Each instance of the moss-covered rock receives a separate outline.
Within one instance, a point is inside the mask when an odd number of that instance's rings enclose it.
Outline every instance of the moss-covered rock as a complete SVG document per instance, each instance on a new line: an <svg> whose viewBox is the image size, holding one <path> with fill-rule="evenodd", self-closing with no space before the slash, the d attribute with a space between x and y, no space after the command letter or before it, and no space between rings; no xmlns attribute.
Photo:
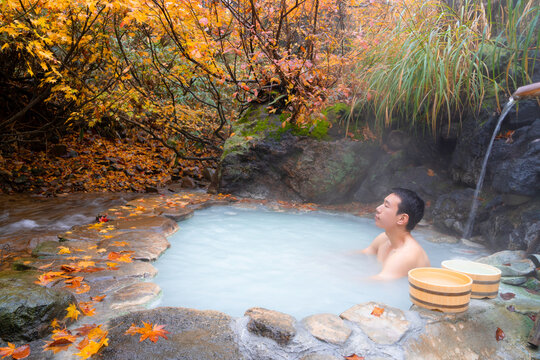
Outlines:
<svg viewBox="0 0 540 360"><path fill-rule="evenodd" d="M0 273L0 338L6 341L29 341L43 337L51 331L50 324L54 318L62 319L65 315L65 309L72 303L76 303L75 297L67 291L48 288L32 283L38 278L39 273L31 271L5 271Z"/></svg>

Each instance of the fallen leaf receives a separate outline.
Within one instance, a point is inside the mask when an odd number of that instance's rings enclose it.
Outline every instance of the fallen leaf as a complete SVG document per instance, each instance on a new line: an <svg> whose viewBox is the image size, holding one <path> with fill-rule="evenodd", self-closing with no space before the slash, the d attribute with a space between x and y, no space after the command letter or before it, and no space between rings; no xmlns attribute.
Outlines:
<svg viewBox="0 0 540 360"><path fill-rule="evenodd" d="M88 284L84 283L74 291L78 294L86 293L90 290L90 286Z"/></svg>
<svg viewBox="0 0 540 360"><path fill-rule="evenodd" d="M66 316L66 318L71 318L75 320L77 320L77 318L80 313L75 304L70 304L66 310L68 313Z"/></svg>
<svg viewBox="0 0 540 360"><path fill-rule="evenodd" d="M106 263L110 271L111 270L118 270L118 264L113 262L108 262Z"/></svg>
<svg viewBox="0 0 540 360"><path fill-rule="evenodd" d="M23 345L19 347L15 347L13 344L8 342L8 347L4 347L0 348L0 355L3 358L7 356L11 356L14 359L22 359L28 357L30 353L30 349L29 345Z"/></svg>
<svg viewBox="0 0 540 360"><path fill-rule="evenodd" d="M94 302L79 302L79 307L85 316L94 316L95 314L95 308L92 307L93 303Z"/></svg>
<svg viewBox="0 0 540 360"><path fill-rule="evenodd" d="M55 318L51 323L51 327L55 328L55 329L59 328L60 325L59 324L57 319Z"/></svg>
<svg viewBox="0 0 540 360"><path fill-rule="evenodd" d="M372 310L371 315L373 315L379 317L384 313L384 308L374 307L373 312Z"/></svg>
<svg viewBox="0 0 540 360"><path fill-rule="evenodd" d="M58 251L58 254L70 254L71 252L68 247L61 246L57 248L61 250Z"/></svg>
<svg viewBox="0 0 540 360"><path fill-rule="evenodd" d="M347 360L364 360L364 357L361 357L355 354L351 354L353 355L345 356L343 357Z"/></svg>
<svg viewBox="0 0 540 360"><path fill-rule="evenodd" d="M90 331L97 327L97 325L95 324L86 324L81 327L74 329L74 331L76 331L77 336L87 336Z"/></svg>
<svg viewBox="0 0 540 360"><path fill-rule="evenodd" d="M67 288L71 288L75 289L81 286L81 282L83 281L84 277L82 277L78 276L80 277L76 277L69 279L65 280L65 283L70 285L66 285L65 287Z"/></svg>
<svg viewBox="0 0 540 360"><path fill-rule="evenodd" d="M11 355L13 359L23 359L29 356L30 354L30 346L28 345L23 345L15 349Z"/></svg>
<svg viewBox="0 0 540 360"><path fill-rule="evenodd" d="M504 339L505 335L503 331L501 330L503 329L497 328L495 336L496 340L499 341L503 339Z"/></svg>
<svg viewBox="0 0 540 360"><path fill-rule="evenodd" d="M502 299L505 300L509 300L515 297L515 294L510 292L506 293L501 293L499 294Z"/></svg>
<svg viewBox="0 0 540 360"><path fill-rule="evenodd" d="M101 302L106 296L105 294L100 296L91 297L91 300L95 302Z"/></svg>
<svg viewBox="0 0 540 360"><path fill-rule="evenodd" d="M160 336L166 339L168 339L166 335L168 331L163 329L165 325L154 325L151 323L145 323L143 320L144 327L138 327L133 324L131 326L124 334L133 335L140 333L141 335L139 342L141 342L148 338L153 342L157 342Z"/></svg>
<svg viewBox="0 0 540 360"><path fill-rule="evenodd" d="M131 252L132 254L134 252L132 251L113 252L115 251L108 253L108 259L113 261L117 261L129 263L132 262L131 256Z"/></svg>
<svg viewBox="0 0 540 360"><path fill-rule="evenodd" d="M8 342L8 347L4 347L0 348L0 355L3 358L7 356L11 356L16 348L15 345L12 344Z"/></svg>
<svg viewBox="0 0 540 360"><path fill-rule="evenodd" d="M82 268L86 268L92 266L96 265L95 264L95 262L91 261L81 261L77 263L78 266Z"/></svg>
<svg viewBox="0 0 540 360"><path fill-rule="evenodd" d="M432 169L428 169L427 171L427 175L431 177L435 176L435 173Z"/></svg>
<svg viewBox="0 0 540 360"><path fill-rule="evenodd" d="M511 312L515 312L515 308L514 305L509 305L508 307L507 305L507 310Z"/></svg>
<svg viewBox="0 0 540 360"><path fill-rule="evenodd" d="M129 245L129 243L124 241L116 241L112 243L111 246L123 247Z"/></svg>
<svg viewBox="0 0 540 360"><path fill-rule="evenodd" d="M55 261L52 262L48 264L43 265L39 267L37 268L41 270L42 270L47 268L53 265Z"/></svg>

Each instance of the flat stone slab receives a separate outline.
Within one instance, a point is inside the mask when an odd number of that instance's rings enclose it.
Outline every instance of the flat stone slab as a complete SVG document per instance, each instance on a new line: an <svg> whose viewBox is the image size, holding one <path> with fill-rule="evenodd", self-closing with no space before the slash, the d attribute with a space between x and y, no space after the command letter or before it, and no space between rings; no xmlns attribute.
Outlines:
<svg viewBox="0 0 540 360"><path fill-rule="evenodd" d="M122 316L112 320L107 323L110 338L109 345L100 351L102 358L110 360L160 360L171 359L194 360L243 360L244 356L240 352L235 340L235 336L231 328L231 318L226 314L216 311L200 311L192 309L169 307L164 307L151 310L139 311ZM140 335L130 336L125 334L126 330L133 324L143 326L142 321L156 325L164 325L164 329L168 331L168 340L160 338L156 344L148 340L140 342Z"/></svg>
<svg viewBox="0 0 540 360"><path fill-rule="evenodd" d="M118 270L106 270L90 273L81 273L80 276L83 276L85 281L90 284L98 282L111 280L122 281L129 278L152 278L156 276L158 271L154 266L147 262L135 261L131 263L118 263Z"/></svg>
<svg viewBox="0 0 540 360"><path fill-rule="evenodd" d="M527 337L533 323L527 316L509 311L505 307L495 306L478 301L471 304L468 310L461 314L449 317L442 314L440 321L428 322L418 337L409 337L404 345L406 359L488 359L492 360L513 359L530 359L536 357L540 354L527 346ZM499 327L506 336L500 341L496 341L496 332Z"/></svg>
<svg viewBox="0 0 540 360"><path fill-rule="evenodd" d="M303 321L304 325L311 334L313 336L318 339L332 344L341 345L345 343L351 334L352 330L345 324L341 318L333 314L317 314L306 317Z"/></svg>
<svg viewBox="0 0 540 360"><path fill-rule="evenodd" d="M111 309L116 310L120 310L131 307L144 305L155 299L161 292L161 288L157 284L149 282L140 282L118 289L111 297Z"/></svg>
<svg viewBox="0 0 540 360"><path fill-rule="evenodd" d="M107 251L116 251L116 252L125 250L134 251L132 258L136 260L149 261L155 261L164 252L170 247L170 244L165 236L157 232L143 231L133 231L131 232L123 233L101 241L98 243L98 247L107 249Z"/></svg>
<svg viewBox="0 0 540 360"><path fill-rule="evenodd" d="M83 240L81 241L46 241L38 245L32 252L32 256L42 259L58 259L62 263L67 262L69 258L86 256L88 260L102 260L106 258L107 254L106 252L98 252L99 248L94 241ZM59 254L62 248L66 248L70 252L66 252Z"/></svg>
<svg viewBox="0 0 540 360"><path fill-rule="evenodd" d="M377 343L386 345L393 344L400 340L410 327L409 321L405 317L404 312L398 309L387 306L387 305L374 302L357 304L341 314L340 317L346 320L353 322L359 326L366 335L373 341ZM371 315L375 307L384 309L383 313L379 316Z"/></svg>
<svg viewBox="0 0 540 360"><path fill-rule="evenodd" d="M109 222L116 230L121 232L134 231L148 231L160 233L165 236L169 236L178 230L178 224L174 221L168 218L161 216L144 216L131 216L124 219L121 219Z"/></svg>
<svg viewBox="0 0 540 360"><path fill-rule="evenodd" d="M296 334L296 330L294 326L296 320L292 316L277 311L260 308L251 308L246 311L244 315L249 317L250 320L247 326L249 331L257 335L270 338L274 340L281 345L287 345Z"/></svg>

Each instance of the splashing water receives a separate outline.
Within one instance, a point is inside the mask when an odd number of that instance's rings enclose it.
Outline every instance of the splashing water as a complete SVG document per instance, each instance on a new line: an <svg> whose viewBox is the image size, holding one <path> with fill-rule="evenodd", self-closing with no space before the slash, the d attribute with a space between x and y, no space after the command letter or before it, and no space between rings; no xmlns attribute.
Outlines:
<svg viewBox="0 0 540 360"><path fill-rule="evenodd" d="M388 282L376 282L367 278L376 274L382 269L375 257L357 253L368 245L382 230L376 227L373 220L349 215L324 213L276 212L263 208L249 209L226 206L197 211L193 218L180 223L180 230L169 238L172 247L154 264L159 270L158 276L150 281L157 283L163 291L162 298L152 306L175 306L219 310L234 316L242 316L249 307L263 307L287 313L299 318L316 313L330 313L339 314L355 304L370 301L379 301L391 306L407 310L411 305L408 295L408 283L406 278ZM440 261L451 258L471 258L483 255L477 248L471 248L461 245L433 243L427 240L431 236L421 230L412 233L429 255L432 266L440 266Z"/></svg>
<svg viewBox="0 0 540 360"><path fill-rule="evenodd" d="M463 238L469 239L472 234L474 220L478 206L478 198L484 179L486 171L487 163L495 138L501 126L502 122L507 114L510 110L515 101L512 96L504 107L499 118L488 147L484 158L480 175L477 182L470 211L468 220L464 229Z"/></svg>

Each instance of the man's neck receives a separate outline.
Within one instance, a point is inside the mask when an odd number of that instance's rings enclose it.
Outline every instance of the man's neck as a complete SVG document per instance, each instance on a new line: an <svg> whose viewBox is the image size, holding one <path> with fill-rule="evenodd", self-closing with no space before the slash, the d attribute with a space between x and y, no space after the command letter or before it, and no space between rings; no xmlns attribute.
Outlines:
<svg viewBox="0 0 540 360"><path fill-rule="evenodd" d="M406 239L410 236L409 232L401 228L395 228L391 229L386 229L385 232L391 244L391 248L395 249L401 247L405 243Z"/></svg>

